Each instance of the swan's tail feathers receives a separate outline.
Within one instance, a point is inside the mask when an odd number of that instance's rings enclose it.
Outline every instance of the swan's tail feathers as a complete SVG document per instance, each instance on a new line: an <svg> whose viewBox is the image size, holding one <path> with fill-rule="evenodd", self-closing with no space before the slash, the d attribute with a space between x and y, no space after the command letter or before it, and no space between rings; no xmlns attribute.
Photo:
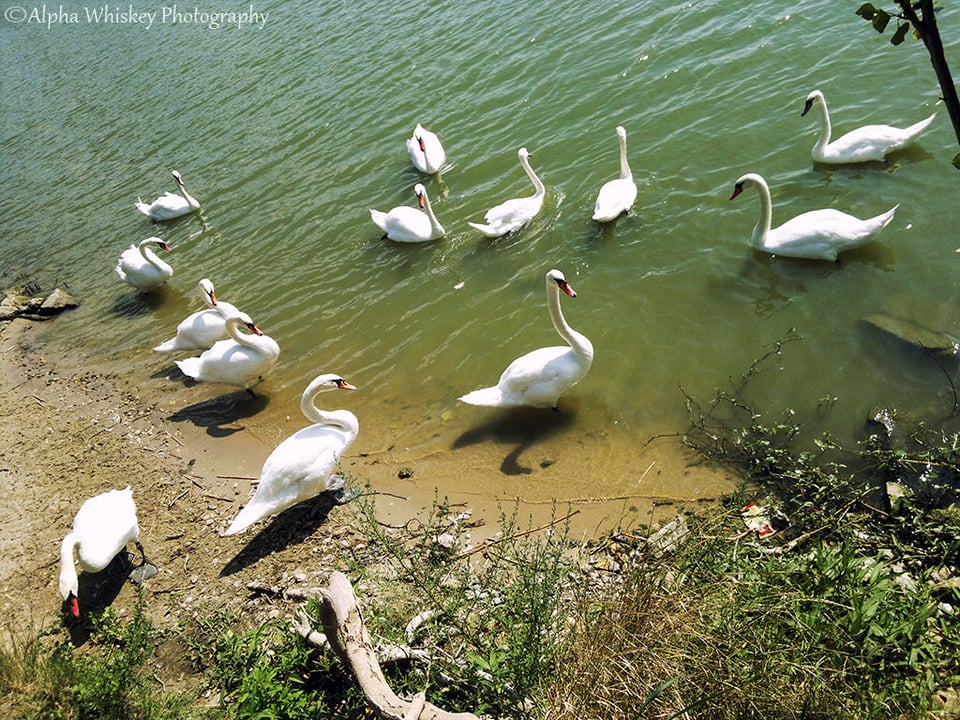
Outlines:
<svg viewBox="0 0 960 720"><path fill-rule="evenodd" d="M263 518L266 514L260 506L251 501L240 511L223 535L228 536L240 533L259 520Z"/></svg>
<svg viewBox="0 0 960 720"><path fill-rule="evenodd" d="M494 386L476 390L468 393L460 397L459 400L467 404L478 406L496 407L501 405L503 400L502 392L498 387Z"/></svg>
<svg viewBox="0 0 960 720"><path fill-rule="evenodd" d="M899 203L886 212L872 218L872 220L877 224L875 232L877 232L887 226L893 219L896 211L899 207Z"/></svg>
<svg viewBox="0 0 960 720"><path fill-rule="evenodd" d="M154 351L163 352L170 352L175 350L180 349L181 346L177 343L178 338L175 337L168 340L153 348Z"/></svg>
<svg viewBox="0 0 960 720"><path fill-rule="evenodd" d="M201 370L199 358L186 358L188 359L176 360L175 363L182 372L189 377L196 379L198 378Z"/></svg>
<svg viewBox="0 0 960 720"><path fill-rule="evenodd" d="M929 117L910 126L905 131L911 140L919 136L922 132L926 130L936 117L936 112Z"/></svg>
<svg viewBox="0 0 960 720"><path fill-rule="evenodd" d="M485 236L491 238L500 237L503 233L502 231L492 225L470 222L468 222L469 225L480 232Z"/></svg>
<svg viewBox="0 0 960 720"><path fill-rule="evenodd" d="M139 196L135 204L136 209L145 215L150 216L150 205L146 203L145 204Z"/></svg>
<svg viewBox="0 0 960 720"><path fill-rule="evenodd" d="M384 232L387 232L387 213L378 210L371 209L369 210L372 221Z"/></svg>

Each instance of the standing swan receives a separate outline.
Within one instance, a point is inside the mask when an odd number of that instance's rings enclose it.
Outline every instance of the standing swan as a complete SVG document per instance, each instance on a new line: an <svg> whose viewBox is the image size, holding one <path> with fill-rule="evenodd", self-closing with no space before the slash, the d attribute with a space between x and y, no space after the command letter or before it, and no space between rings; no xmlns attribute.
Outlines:
<svg viewBox="0 0 960 720"><path fill-rule="evenodd" d="M407 148L413 165L419 171L426 174L434 174L440 171L446 159L446 154L437 135L425 129L418 122L411 138L406 141Z"/></svg>
<svg viewBox="0 0 960 720"><path fill-rule="evenodd" d="M181 350L207 349L217 341L228 337L225 324L225 318L239 312L235 306L217 299L212 281L204 277L197 285L208 308L191 314L178 325L176 336L153 348L155 351L166 352Z"/></svg>
<svg viewBox="0 0 960 720"><path fill-rule="evenodd" d="M168 253L171 249L164 241L157 237L150 237L143 240L138 244L133 244L122 253L114 269L120 279L141 291L146 292L156 288L167 281L173 274L173 269L150 249L150 245L156 245Z"/></svg>
<svg viewBox="0 0 960 720"><path fill-rule="evenodd" d="M186 191L181 174L173 169L172 174L178 186L178 193L165 192L150 204L145 203L138 197L135 206L140 212L154 220L170 220L195 211L200 208L200 203Z"/></svg>
<svg viewBox="0 0 960 720"><path fill-rule="evenodd" d="M248 390L262 379L262 375L277 361L281 349L274 340L260 331L249 316L241 311L226 318L225 325L230 339L220 340L199 356L174 361L184 374L198 381L215 382L238 386ZM239 328L242 324L254 334L243 334Z"/></svg>
<svg viewBox="0 0 960 720"><path fill-rule="evenodd" d="M485 215L486 224L474 223L467 223L472 227L478 230L486 237L496 238L518 229L527 223L540 212L544 201L545 186L531 168L528 158L531 154L524 148L520 148L518 152L519 162L535 187L535 194L529 197L510 199L488 210Z"/></svg>
<svg viewBox="0 0 960 720"><path fill-rule="evenodd" d="M496 386L475 390L459 398L463 402L474 405L502 407L530 406L539 408L550 407L556 408L559 397L583 378L592 364L594 350L590 340L570 327L565 320L560 307L559 291L563 290L569 297L576 297L576 293L559 270L553 269L546 274L546 290L548 307L553 326L569 346L544 347L530 352L516 359L504 370Z"/></svg>
<svg viewBox="0 0 960 720"><path fill-rule="evenodd" d="M423 210L407 206L397 206L387 213L370 208L371 219L384 233L384 238L400 242L423 242L441 238L445 235L445 231L433 212L424 186L418 183L414 186L419 205Z"/></svg>
<svg viewBox="0 0 960 720"><path fill-rule="evenodd" d="M599 222L609 222L629 211L637 195L637 188L627 161L626 142L626 130L621 126L617 126L616 131L619 140L620 154L620 177L604 184L599 191L592 218Z"/></svg>
<svg viewBox="0 0 960 720"><path fill-rule="evenodd" d="M771 229L772 208L769 188L765 180L758 174L748 173L738 179L730 197L731 201L747 187L756 186L760 199L760 218L753 231L752 240L754 248L773 254L790 257L836 261L838 253L867 244L884 227L891 221L899 205L880 215L864 220L833 209L823 209L806 212L791 219L775 229Z"/></svg>
<svg viewBox="0 0 960 720"><path fill-rule="evenodd" d="M355 390L356 388L334 373L317 376L306 388L301 397L301 409L306 418L316 423L300 430L280 443L269 455L262 468L256 493L249 503L241 510L224 534L231 535L241 532L259 520L327 490L335 490L342 485L342 478L331 475L342 455L353 442L359 432L359 424L355 415L347 410L323 411L316 407L314 400L320 392L333 389Z"/></svg>
<svg viewBox="0 0 960 720"><path fill-rule="evenodd" d="M904 129L894 127L887 125L866 125L851 131L831 143L831 123L825 99L821 91L815 89L807 96L801 116L805 116L814 104L818 107L821 117L821 135L811 152L812 159L817 162L838 164L874 161L883 161L888 153L901 149L916 139L934 120L936 113Z"/></svg>
<svg viewBox="0 0 960 720"><path fill-rule="evenodd" d="M103 570L131 541L135 542L143 559L140 567L145 567L147 563L139 537L139 528L131 489L129 485L123 490L111 490L86 500L82 505L74 518L72 531L66 535L61 544L59 591L72 617L79 617L78 580L75 557L81 569L87 572L97 572Z"/></svg>

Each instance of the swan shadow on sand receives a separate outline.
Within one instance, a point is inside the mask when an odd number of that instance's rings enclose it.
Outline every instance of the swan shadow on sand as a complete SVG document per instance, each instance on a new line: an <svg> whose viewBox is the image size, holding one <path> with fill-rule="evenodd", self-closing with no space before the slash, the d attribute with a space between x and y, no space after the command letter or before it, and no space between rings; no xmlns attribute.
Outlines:
<svg viewBox="0 0 960 720"><path fill-rule="evenodd" d="M187 406L170 415L167 419L174 422L190 422L199 427L205 427L207 434L213 437L225 437L244 429L242 426L228 428L223 426L236 423L245 418L252 417L263 411L269 403L269 397L264 395L253 395L245 390L239 390ZM173 368L177 375L183 376L177 368ZM190 380L188 384L199 384Z"/></svg>
<svg viewBox="0 0 960 720"><path fill-rule="evenodd" d="M501 460L500 471L506 475L526 475L534 473L534 468L520 464L520 457L531 448L570 427L575 420L576 408L572 406L578 403L573 397L561 401L559 410L528 408L518 408L498 410L496 415L483 424L466 431L455 439L451 447L455 449L477 444L491 442L504 445L513 444L517 445ZM541 467L549 463L548 458L540 461Z"/></svg>
<svg viewBox="0 0 960 720"><path fill-rule="evenodd" d="M331 510L339 505L341 496L337 493L325 492L301 502L283 511L272 518L259 533L242 548L224 567L220 573L221 577L229 576L261 560L277 550L301 543L315 533L317 529L327 522Z"/></svg>
<svg viewBox="0 0 960 720"><path fill-rule="evenodd" d="M79 647L89 639L92 629L89 618L100 613L113 604L125 584L130 578L131 571L135 566L136 555L126 550L121 550L104 569L98 572L83 572L78 575L78 596L83 598L83 613L80 619L71 618L68 612L66 624L74 647Z"/></svg>

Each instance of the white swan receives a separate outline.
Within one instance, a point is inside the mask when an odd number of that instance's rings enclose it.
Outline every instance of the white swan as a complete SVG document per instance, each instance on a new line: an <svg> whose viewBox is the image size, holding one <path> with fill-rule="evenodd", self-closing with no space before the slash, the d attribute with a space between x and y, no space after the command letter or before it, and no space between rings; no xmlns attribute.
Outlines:
<svg viewBox="0 0 960 720"><path fill-rule="evenodd" d="M887 154L904 147L912 142L933 122L936 113L904 129L883 125L866 125L851 131L831 143L831 123L825 99L821 91L814 90L807 96L801 116L805 116L814 104L818 107L821 117L821 135L811 152L812 159L817 162L838 164L874 161L883 161Z"/></svg>
<svg viewBox="0 0 960 720"><path fill-rule="evenodd" d="M488 210L485 215L485 224L469 222L469 225L479 231L487 237L495 238L518 229L527 223L541 211L545 193L545 186L531 168L528 158L531 154L524 148L519 148L518 155L521 165L533 184L535 189L534 195L527 197L510 199Z"/></svg>
<svg viewBox="0 0 960 720"><path fill-rule="evenodd" d="M609 181L601 187L596 202L592 218L599 222L609 222L629 211L637 195L637 188L627 161L626 142L626 130L621 126L617 126L616 131L619 140L620 154L620 175L618 179Z"/></svg>
<svg viewBox="0 0 960 720"><path fill-rule="evenodd" d="M262 375L277 361L281 349L274 340L260 331L249 316L241 311L226 318L225 325L230 338L219 341L199 356L174 361L184 374L198 381L215 382L238 386L248 390L262 379ZM243 324L253 334L244 334L238 328Z"/></svg>
<svg viewBox="0 0 960 720"><path fill-rule="evenodd" d="M168 252L172 249L162 240L157 237L150 237L143 240L138 244L133 244L122 253L114 269L120 279L139 290L146 292L158 287L167 281L174 274L171 266L162 260L150 249L150 245L155 245Z"/></svg>
<svg viewBox="0 0 960 720"><path fill-rule="evenodd" d="M155 351L166 352L181 350L207 349L217 341L228 337L225 322L226 317L240 313L234 305L218 300L215 294L213 283L207 277L199 281L198 287L204 300L209 307L191 314L178 325L176 336L153 348Z"/></svg>
<svg viewBox="0 0 960 720"><path fill-rule="evenodd" d="M74 518L72 531L65 536L61 545L59 591L72 617L79 617L78 576L75 561L85 572L97 572L102 570L133 540L143 557L143 548L139 541L139 528L131 489L129 485L123 490L111 490L86 500L82 505Z"/></svg>
<svg viewBox="0 0 960 720"><path fill-rule="evenodd" d="M568 346L545 347L530 352L513 361L503 372L496 386L475 390L459 398L463 402L474 405L504 407L528 406L556 408L559 397L583 378L592 364L594 349L589 339L569 326L561 311L559 293L562 289L569 297L576 297L576 293L559 270L553 269L546 274L546 290L549 313L554 327L560 336L567 342Z"/></svg>
<svg viewBox="0 0 960 720"><path fill-rule="evenodd" d="M151 203L145 203L138 197L135 206L140 212L154 220L170 220L194 212L200 208L200 203L186 191L181 175L177 170L171 171L177 183L177 193L166 192Z"/></svg>
<svg viewBox="0 0 960 720"><path fill-rule="evenodd" d="M836 261L838 253L864 245L871 241L876 234L892 220L898 205L884 213L865 220L833 209L823 209L806 212L791 219L776 228L771 229L772 208L769 188L764 178L757 174L747 173L737 180L730 199L737 197L745 188L753 186L757 187L761 205L760 218L753 231L752 240L754 248L773 254L790 257Z"/></svg>
<svg viewBox="0 0 960 720"><path fill-rule="evenodd" d="M384 233L384 237L399 242L423 242L441 238L447 233L436 217L433 211L424 186L418 183L414 186L419 205L423 210L407 206L397 206L387 213L370 208L371 219Z"/></svg>
<svg viewBox="0 0 960 720"><path fill-rule="evenodd" d="M301 410L307 419L315 423L297 432L280 443L270 454L263 465L255 495L239 513L223 535L231 535L241 532L257 521L327 490L334 490L342 486L342 479L338 476L330 477L342 455L355 439L360 428L356 415L347 410L323 411L316 407L314 399L321 392L334 389L357 389L333 373L317 376L306 388L301 397Z"/></svg>
<svg viewBox="0 0 960 720"><path fill-rule="evenodd" d="M446 155L438 136L434 133L425 129L418 123L411 138L406 141L407 148L413 165L419 171L426 174L434 174L440 171L446 159Z"/></svg>

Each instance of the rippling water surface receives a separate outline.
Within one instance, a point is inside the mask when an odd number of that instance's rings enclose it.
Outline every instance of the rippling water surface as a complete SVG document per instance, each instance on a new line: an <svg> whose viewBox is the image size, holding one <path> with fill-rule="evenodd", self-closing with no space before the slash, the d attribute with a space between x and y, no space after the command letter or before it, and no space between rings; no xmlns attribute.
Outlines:
<svg viewBox="0 0 960 720"><path fill-rule="evenodd" d="M224 386L187 386L167 369L173 361L149 350L199 305L196 281L210 276L220 297L243 307L283 348L280 361L260 390L269 400L244 426L270 445L298 425L298 394L318 372L339 371L361 390L323 399L352 409L362 420L356 451L413 467L429 459L437 479L463 477L478 490L582 496L631 492L652 463L640 448L652 436L686 428L683 390L704 400L740 377L754 359L792 328L802 337L752 382L750 399L769 413L788 406L840 436L855 436L873 404L944 409L944 367L864 326L862 317L885 310L960 336L960 209L953 137L925 51L918 42L894 48L854 15L856 3L736 3L428 2L217 3L200 11L267 12L263 27L156 22L153 27L83 22L55 26L0 20L3 71L0 268L10 283L23 273L68 286L83 304L63 328L75 346L77 366L107 364L138 376L141 392L182 410L229 392ZM553 266L564 271L579 295L563 304L568 321L596 345L591 373L561 402L562 412L517 413L458 405L459 394L494 382L514 356L557 341L546 312L543 275ZM728 202L734 180L747 170L764 174L772 188L775 224L806 210L831 206L866 218L901 203L896 217L875 245L830 264L771 258L748 247L759 204L754 192ZM828 169L810 163L818 121L800 115L805 95L816 86L825 91L838 132L870 121L905 125L939 112L922 143L885 164ZM447 238L415 247L383 241L367 210L414 204L413 184L422 179L410 165L404 143L418 121L441 136L450 163L441 176L424 180ZM542 214L516 235L491 242L467 226L497 202L532 191L515 154L524 145L548 190ZM127 244L157 234L172 245L170 287L145 300L117 280L111 268ZM623 124L639 193L633 214L603 228L590 219L596 191L618 173L617 124ZM157 226L134 211L133 200L173 189L172 167L204 206L201 215ZM699 481L671 471L657 479L660 494L697 495ZM960 16L946 6L940 20L949 41ZM960 46L952 39L947 56L960 69Z"/></svg>

